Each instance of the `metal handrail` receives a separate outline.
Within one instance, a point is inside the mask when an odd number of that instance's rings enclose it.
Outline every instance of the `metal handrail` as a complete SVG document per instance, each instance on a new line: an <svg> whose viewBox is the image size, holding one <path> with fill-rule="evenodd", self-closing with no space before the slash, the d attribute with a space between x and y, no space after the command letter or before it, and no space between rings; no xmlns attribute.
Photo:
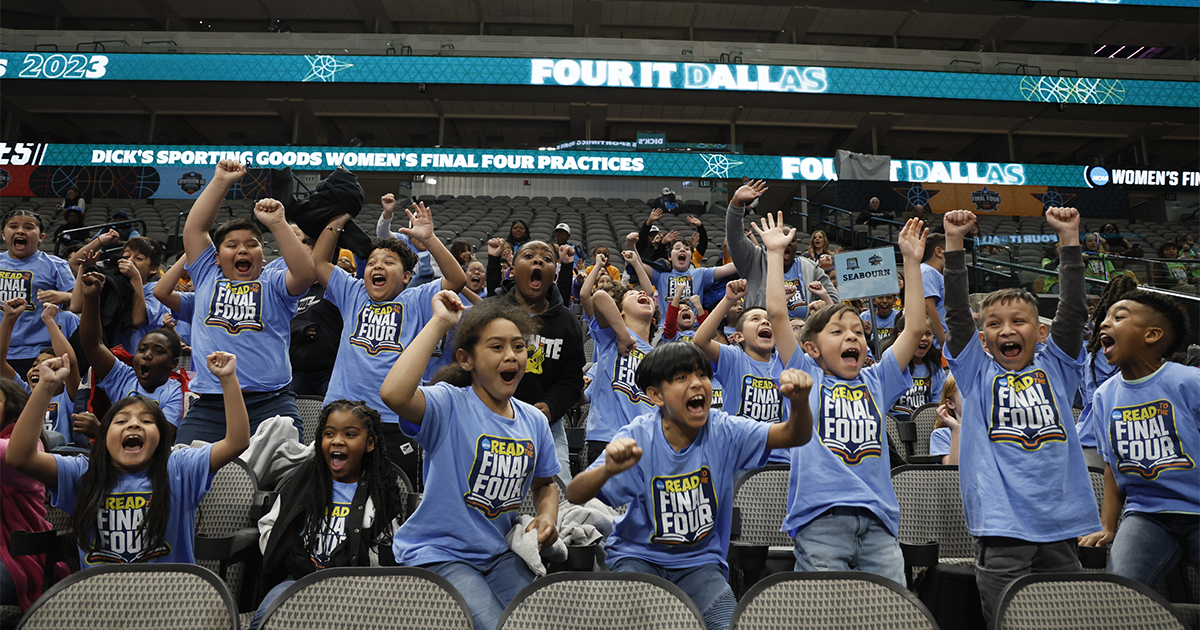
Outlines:
<svg viewBox="0 0 1200 630"><path fill-rule="evenodd" d="M106 222L89 226L83 226L63 231L59 237L55 239L55 255L59 255L63 248L63 236L79 233L89 234L95 231L102 231L106 228L116 228L117 226L132 225L141 225L140 234L147 234L146 222L142 219L126 219L128 220Z"/></svg>

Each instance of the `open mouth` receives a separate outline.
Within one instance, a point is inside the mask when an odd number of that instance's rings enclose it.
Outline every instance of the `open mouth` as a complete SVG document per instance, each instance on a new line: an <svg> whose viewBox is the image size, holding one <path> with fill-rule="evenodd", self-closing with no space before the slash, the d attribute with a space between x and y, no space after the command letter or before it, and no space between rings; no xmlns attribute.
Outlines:
<svg viewBox="0 0 1200 630"><path fill-rule="evenodd" d="M861 351L857 348L851 348L844 351L841 355L844 364L848 367L856 367L859 363L861 356Z"/></svg>
<svg viewBox="0 0 1200 630"><path fill-rule="evenodd" d="M925 341L923 341L918 344L917 349L920 351L925 351L929 349L930 345L930 343Z"/></svg>
<svg viewBox="0 0 1200 630"><path fill-rule="evenodd" d="M344 452L335 450L330 452L329 458L330 460L330 468L335 472L339 472L343 470L348 460L348 455Z"/></svg>
<svg viewBox="0 0 1200 630"><path fill-rule="evenodd" d="M27 245L29 241L27 237L22 234L18 234L13 237L13 247L23 247Z"/></svg>
<svg viewBox="0 0 1200 630"><path fill-rule="evenodd" d="M121 445L124 452L131 453L137 453L141 451L144 444L144 438L139 435L127 435L122 440Z"/></svg>
<svg viewBox="0 0 1200 630"><path fill-rule="evenodd" d="M1115 339L1106 333L1101 333L1099 339L1102 349L1102 353L1107 356L1115 345Z"/></svg>
<svg viewBox="0 0 1200 630"><path fill-rule="evenodd" d="M1015 342L1005 342L1000 345L1000 352L1003 357L1010 359L1015 359L1021 354L1022 348L1020 344Z"/></svg>
<svg viewBox="0 0 1200 630"><path fill-rule="evenodd" d="M141 378L145 378L150 374L151 368L148 364L143 362L138 369L138 374Z"/></svg>
<svg viewBox="0 0 1200 630"><path fill-rule="evenodd" d="M27 376L27 381L31 388L37 384L40 380L40 376L36 370L33 373Z"/></svg>
<svg viewBox="0 0 1200 630"><path fill-rule="evenodd" d="M651 305L653 300L647 295L643 294L636 300L639 305Z"/></svg>
<svg viewBox="0 0 1200 630"><path fill-rule="evenodd" d="M539 290L542 285L543 279L543 271L539 268L535 268L530 273L530 287L535 291Z"/></svg>
<svg viewBox="0 0 1200 630"><path fill-rule="evenodd" d="M374 273L371 277L371 283L373 287L378 288L382 288L386 283L387 278L385 274L381 273Z"/></svg>
<svg viewBox="0 0 1200 630"><path fill-rule="evenodd" d="M236 270L240 273L245 274L249 272L252 266L250 260L237 260L234 264Z"/></svg>
<svg viewBox="0 0 1200 630"><path fill-rule="evenodd" d="M510 370L505 370L500 372L500 377L502 381L505 385L509 385L513 384L519 375L519 371L516 369L512 369Z"/></svg>
<svg viewBox="0 0 1200 630"><path fill-rule="evenodd" d="M771 340L773 337L773 333L771 329L767 328L759 329L758 338L766 340Z"/></svg>
<svg viewBox="0 0 1200 630"><path fill-rule="evenodd" d="M689 412L698 415L704 411L705 403L705 398L702 394L698 394L688 399L686 405Z"/></svg>

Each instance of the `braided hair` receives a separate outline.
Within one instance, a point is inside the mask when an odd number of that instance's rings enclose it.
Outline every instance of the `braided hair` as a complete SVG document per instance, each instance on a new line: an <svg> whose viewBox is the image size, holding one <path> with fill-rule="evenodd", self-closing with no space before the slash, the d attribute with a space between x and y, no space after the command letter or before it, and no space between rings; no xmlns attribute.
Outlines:
<svg viewBox="0 0 1200 630"><path fill-rule="evenodd" d="M1094 385L1099 385L1096 374L1096 360L1101 350L1100 336L1099 332L1101 323L1104 321L1111 306L1120 300L1124 294L1137 289L1137 281L1127 275L1123 274L1115 276L1102 293L1092 315L1091 322L1092 333L1086 349L1089 355L1089 367L1090 375Z"/></svg>

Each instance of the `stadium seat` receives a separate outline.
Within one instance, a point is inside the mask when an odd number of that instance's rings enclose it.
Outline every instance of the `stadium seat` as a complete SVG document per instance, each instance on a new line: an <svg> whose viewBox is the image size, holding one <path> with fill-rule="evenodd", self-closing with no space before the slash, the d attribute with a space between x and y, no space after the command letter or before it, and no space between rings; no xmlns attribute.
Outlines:
<svg viewBox="0 0 1200 630"><path fill-rule="evenodd" d="M911 421L914 422L917 434L914 444L914 455L919 457L928 456L929 452L930 438L938 419L937 410L940 402L931 402L917 408L911 415Z"/></svg>
<svg viewBox="0 0 1200 630"><path fill-rule="evenodd" d="M159 630L169 628L197 630L237 630L239 626L233 598L223 582L208 569L190 564L163 563L159 564L126 564L96 567L74 574L55 585L33 604L18 626L20 630L60 630L67 628L78 630L121 628L125 630Z"/></svg>
<svg viewBox="0 0 1200 630"><path fill-rule="evenodd" d="M640 573L596 573L562 572L540 579L521 590L505 610L496 630L541 630L553 628L586 628L590 630L704 630L705 626L702 616L688 596L675 585L659 577Z"/></svg>
<svg viewBox="0 0 1200 630"><path fill-rule="evenodd" d="M1142 630L1183 630L1188 627L1180 613L1156 592L1132 580L1112 574L1030 574L1016 579L1002 592L993 627L999 630L1043 630L1050 627L1059 630L1114 630L1128 628Z"/></svg>
<svg viewBox="0 0 1200 630"><path fill-rule="evenodd" d="M730 550L731 581L737 593L743 592L756 581L770 572L772 568L786 570L794 566L794 540L786 533L779 530L787 514L789 467L781 465L769 465L760 469L749 471L736 482L734 489Z"/></svg>
<svg viewBox="0 0 1200 630"><path fill-rule="evenodd" d="M392 630L398 628L435 628L439 630L472 630L474 626L467 602L445 578L425 569L406 567L357 567L353 568L330 568L309 574L287 588L266 610L261 630L310 630L315 627L334 628L352 628L358 630Z"/></svg>
<svg viewBox="0 0 1200 630"><path fill-rule="evenodd" d="M770 630L781 628L792 630L856 630L862 628L879 628L917 630L936 630L938 626L929 611L913 594L891 580L866 572L796 572L773 575L756 584L740 601L734 614L731 630Z"/></svg>
<svg viewBox="0 0 1200 630"><path fill-rule="evenodd" d="M303 444L311 444L316 437L316 432L319 425L320 414L323 407L323 397L317 396L301 395L303 396L296 396L296 402L300 413L303 429Z"/></svg>
<svg viewBox="0 0 1200 630"><path fill-rule="evenodd" d="M259 536L257 520L264 512L265 496L258 492L258 483L249 466L238 458L219 469L212 481L211 488L202 500L197 511L195 531L195 556L198 564L215 572L223 579L236 599L241 613L252 612L260 567Z"/></svg>

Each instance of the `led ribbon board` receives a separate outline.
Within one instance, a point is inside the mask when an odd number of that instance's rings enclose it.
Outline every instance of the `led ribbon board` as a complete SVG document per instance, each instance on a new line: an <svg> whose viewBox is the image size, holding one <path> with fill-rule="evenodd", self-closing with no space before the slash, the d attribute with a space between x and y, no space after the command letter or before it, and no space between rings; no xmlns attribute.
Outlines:
<svg viewBox="0 0 1200 630"><path fill-rule="evenodd" d="M43 80L286 82L409 83L604 87L618 89L665 89L887 96L973 100L1183 107L1200 107L1200 91L1196 82L1076 77L1056 77L852 68L576 59L321 55L188 54L112 54L0 52L0 77Z"/></svg>
<svg viewBox="0 0 1200 630"><path fill-rule="evenodd" d="M1164 7L1178 7L1193 8L1200 7L1200 0L1033 0L1043 2L1061 2L1109 5L1161 6Z"/></svg>

